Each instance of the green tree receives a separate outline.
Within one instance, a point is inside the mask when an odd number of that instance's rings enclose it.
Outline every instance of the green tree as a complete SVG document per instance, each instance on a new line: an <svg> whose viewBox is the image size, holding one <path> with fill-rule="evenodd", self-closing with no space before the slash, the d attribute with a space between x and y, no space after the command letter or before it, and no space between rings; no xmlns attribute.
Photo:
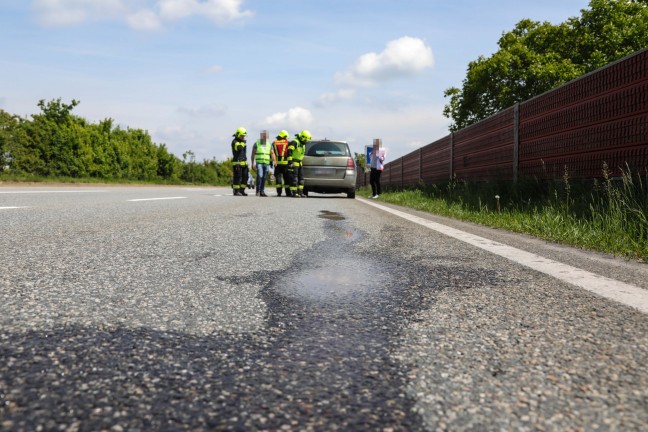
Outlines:
<svg viewBox="0 0 648 432"><path fill-rule="evenodd" d="M230 185L232 181L233 171L232 162L231 158L219 163L212 159L209 163L215 168L216 176L216 183L222 185Z"/></svg>
<svg viewBox="0 0 648 432"><path fill-rule="evenodd" d="M34 152L30 150L33 146L33 142L27 131L29 125L28 121L0 110L0 161L1 171L18 172L26 172L31 173L43 168L43 162Z"/></svg>
<svg viewBox="0 0 648 432"><path fill-rule="evenodd" d="M357 167L359 167L361 172L365 171L366 164L365 155L362 153L354 152L354 156L355 162Z"/></svg>
<svg viewBox="0 0 648 432"><path fill-rule="evenodd" d="M28 138L22 144L22 154L17 155L16 168L20 171L43 176L64 176L79 177L87 174L83 162L82 153L87 153L87 149L82 146L81 136L87 123L82 119L71 115L72 109L80 103L74 99L70 104L62 103L60 98L49 102L41 100L37 103L41 110L40 114L32 115L32 122L24 122L24 130Z"/></svg>
<svg viewBox="0 0 648 432"><path fill-rule="evenodd" d="M90 149L89 160L86 161L88 175L93 178L118 178L116 166L114 146L115 142L113 138L112 129L113 119L106 119L97 124L88 125L85 136L87 140L87 145Z"/></svg>
<svg viewBox="0 0 648 432"><path fill-rule="evenodd" d="M189 150L182 154L184 166L182 177L185 181L192 183L194 182L196 171L195 155L193 151Z"/></svg>
<svg viewBox="0 0 648 432"><path fill-rule="evenodd" d="M47 119L59 124L65 123L69 119L71 111L81 102L74 99L68 104L63 103L60 98L46 102L42 98L37 105L41 108L42 114Z"/></svg>
<svg viewBox="0 0 648 432"><path fill-rule="evenodd" d="M586 72L592 71L633 53L648 46L648 0L590 0L589 9L582 10L580 19L572 19L572 24L577 35L575 62L584 65Z"/></svg>
<svg viewBox="0 0 648 432"><path fill-rule="evenodd" d="M489 57L480 56L477 60L470 62L461 88L453 87L447 88L443 95L450 100L442 113L453 121L450 128L454 131L474 123L511 106L518 102L524 101L627 55L648 46L648 1L618 0L591 0L589 9L584 9L580 18L572 18L558 25L524 19L519 22L512 31L504 33L498 42L499 50Z"/></svg>
<svg viewBox="0 0 648 432"><path fill-rule="evenodd" d="M178 182L182 181L201 184L228 184L232 174L231 161L219 162L215 160L205 160L201 163L196 162L194 152L189 150L183 154L184 161L170 153L165 144L158 145L153 142L148 132L140 129L123 129L114 125L114 121L108 118L96 124L90 124L85 119L72 115L72 110L80 103L75 100L68 104L56 99L48 102L39 101L40 113L31 116L31 120L23 119L0 110L0 173L9 172L22 175L33 175L42 177L65 176L80 178L86 177L122 180Z"/></svg>
<svg viewBox="0 0 648 432"><path fill-rule="evenodd" d="M15 153L16 141L15 133L18 128L18 121L16 117L3 110L0 109L0 172L9 168L15 157L14 154Z"/></svg>
<svg viewBox="0 0 648 432"><path fill-rule="evenodd" d="M177 157L170 153L168 151L165 144L161 144L158 148L157 155L157 159L158 165L157 174L159 178L173 182L178 181L180 168L180 162Z"/></svg>
<svg viewBox="0 0 648 432"><path fill-rule="evenodd" d="M131 168L130 178L136 180L149 181L157 179L157 150L148 132L140 129L128 129L127 142L127 146L130 154Z"/></svg>

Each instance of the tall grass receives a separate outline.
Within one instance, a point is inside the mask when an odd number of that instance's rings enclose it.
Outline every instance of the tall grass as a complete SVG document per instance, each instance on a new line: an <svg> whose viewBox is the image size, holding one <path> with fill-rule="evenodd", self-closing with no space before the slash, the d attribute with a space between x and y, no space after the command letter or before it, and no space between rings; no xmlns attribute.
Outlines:
<svg viewBox="0 0 648 432"><path fill-rule="evenodd" d="M570 179L566 169L562 180L557 182L544 182L533 180L521 180L515 185L509 182L472 183L460 181L452 181L443 185L435 185L384 193L380 200L458 219L529 234L544 239L648 262L648 174L633 173L627 168L619 179L610 177L608 167L604 166L601 180L575 181Z"/></svg>

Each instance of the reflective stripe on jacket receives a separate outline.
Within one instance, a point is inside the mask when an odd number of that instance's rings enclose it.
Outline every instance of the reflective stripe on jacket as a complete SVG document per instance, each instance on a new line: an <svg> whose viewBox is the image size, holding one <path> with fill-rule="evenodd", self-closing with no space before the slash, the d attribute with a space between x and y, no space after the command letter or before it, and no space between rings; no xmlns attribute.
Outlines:
<svg viewBox="0 0 648 432"><path fill-rule="evenodd" d="M291 162L300 164L303 158L305 151L305 143L303 143L297 138L290 142L288 149L288 161Z"/></svg>
<svg viewBox="0 0 648 432"><path fill-rule="evenodd" d="M231 144L232 152L232 165L240 165L244 166L247 165L246 146L246 142L238 138L234 138Z"/></svg>

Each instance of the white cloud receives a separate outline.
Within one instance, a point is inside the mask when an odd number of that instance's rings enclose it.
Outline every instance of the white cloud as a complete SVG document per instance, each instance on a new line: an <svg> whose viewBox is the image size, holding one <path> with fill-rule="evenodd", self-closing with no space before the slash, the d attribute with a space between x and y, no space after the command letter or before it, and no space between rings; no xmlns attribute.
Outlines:
<svg viewBox="0 0 648 432"><path fill-rule="evenodd" d="M253 12L249 10L241 10L242 0L156 0L157 17L160 21L169 22L180 20L193 16L203 16L215 23L220 25L232 21L252 16Z"/></svg>
<svg viewBox="0 0 648 432"><path fill-rule="evenodd" d="M136 30L143 30L148 31L160 29L162 25L161 21L155 13L149 10L142 10L126 17L126 21L130 27Z"/></svg>
<svg viewBox="0 0 648 432"><path fill-rule="evenodd" d="M356 92L354 89L343 89L338 91L329 93L325 93L321 95L315 105L321 106L325 106L343 100L349 100L353 98Z"/></svg>
<svg viewBox="0 0 648 432"><path fill-rule="evenodd" d="M434 65L434 58L431 48L420 39L406 36L389 42L383 51L379 53L370 52L360 56L352 68L345 72L336 74L335 78L337 82L346 84L364 86L373 85L379 82L402 77L411 76L425 69Z"/></svg>
<svg viewBox="0 0 648 432"><path fill-rule="evenodd" d="M247 10L241 11L241 6L242 0L211 0L201 4L200 12L216 23L224 23L226 22L249 17L253 15L253 11Z"/></svg>
<svg viewBox="0 0 648 432"><path fill-rule="evenodd" d="M164 22L172 22L194 16L203 16L217 24L222 24L232 21L252 16L253 11L240 9L244 0L144 0L138 1L114 0L32 0L32 7L41 22L46 25L63 26L78 24L91 20L121 19L127 22L129 26L137 30L155 30L161 28Z"/></svg>
<svg viewBox="0 0 648 432"><path fill-rule="evenodd" d="M40 21L45 25L58 26L72 25L81 23L87 20L102 17L111 17L118 16L127 12L124 0L34 0L32 3L32 8L38 16Z"/></svg>
<svg viewBox="0 0 648 432"><path fill-rule="evenodd" d="M163 19L171 21L185 18L197 12L199 4L196 0L158 0L159 15Z"/></svg>
<svg viewBox="0 0 648 432"><path fill-rule="evenodd" d="M285 112L281 112L270 115L264 121L264 125L269 126L275 126L284 129L300 130L308 126L312 123L313 119L312 113L308 109L301 107L294 107Z"/></svg>

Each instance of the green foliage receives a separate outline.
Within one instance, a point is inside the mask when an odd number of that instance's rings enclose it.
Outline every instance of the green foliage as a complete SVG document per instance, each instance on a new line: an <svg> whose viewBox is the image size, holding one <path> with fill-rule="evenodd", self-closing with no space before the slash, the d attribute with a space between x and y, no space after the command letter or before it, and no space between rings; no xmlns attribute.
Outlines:
<svg viewBox="0 0 648 432"><path fill-rule="evenodd" d="M26 141L26 137L23 130L20 126L21 120L16 116L11 115L3 110L0 110L0 172L8 168L13 162L17 150L20 147L20 143Z"/></svg>
<svg viewBox="0 0 648 432"><path fill-rule="evenodd" d="M43 99L37 103L42 112L31 116L32 120L22 119L0 109L0 175L4 178L56 178L116 181L162 182L166 183L229 184L232 173L231 162L204 161L196 162L193 152L187 151L181 160L169 152L165 144L155 145L147 131L136 129L115 127L112 119L108 118L96 124L90 124L84 119L71 114L80 101L73 100L70 104L63 103L60 98L46 103ZM186 155L192 156L187 162Z"/></svg>
<svg viewBox="0 0 648 432"><path fill-rule="evenodd" d="M42 99L37 103L40 108L42 112L41 116L57 124L62 124L69 120L71 111L79 104L79 101L73 99L70 104L62 103L61 98L47 102Z"/></svg>
<svg viewBox="0 0 648 432"><path fill-rule="evenodd" d="M449 101L442 114L452 120L451 130L456 131L520 102L531 98L648 46L648 5L646 1L620 0L591 0L588 9L582 9L580 18L572 18L558 25L524 19L519 22L513 30L503 34L498 43L499 50L489 57L482 56L470 63L461 89L454 87L448 88L443 94Z"/></svg>
<svg viewBox="0 0 648 432"><path fill-rule="evenodd" d="M360 168L360 172L364 172L366 167L366 158L364 154L362 153L354 152L354 155L356 166Z"/></svg>
<svg viewBox="0 0 648 432"><path fill-rule="evenodd" d="M586 72L594 70L648 46L648 2L644 0L590 0L589 9L582 10L580 19L571 19L576 36L575 61L584 66Z"/></svg>

